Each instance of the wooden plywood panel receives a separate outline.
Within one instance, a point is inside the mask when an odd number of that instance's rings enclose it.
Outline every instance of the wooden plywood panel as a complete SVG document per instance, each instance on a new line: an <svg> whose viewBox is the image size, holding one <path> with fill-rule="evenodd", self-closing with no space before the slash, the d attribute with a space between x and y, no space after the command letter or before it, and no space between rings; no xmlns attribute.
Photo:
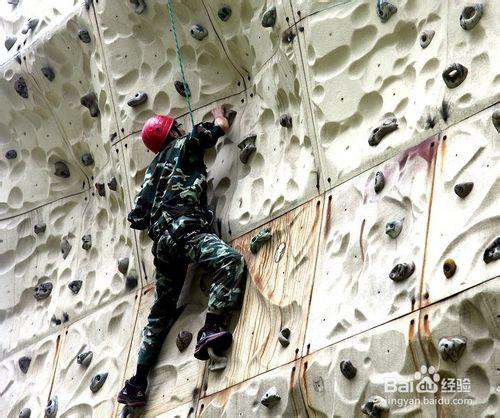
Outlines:
<svg viewBox="0 0 500 418"><path fill-rule="evenodd" d="M336 188L325 197L324 219L321 233L318 266L314 284L305 342L306 347L313 351L412 311L417 307L425 246L425 239L437 142L437 138L433 137L413 148ZM415 272L408 278L400 282L391 281L389 274L396 264L414 262ZM386 235L386 223L403 219L401 234L394 239ZM374 179L378 171L384 173L385 187L377 194L374 189Z"/></svg>
<svg viewBox="0 0 500 418"><path fill-rule="evenodd" d="M322 207L321 199L314 199L268 224L272 231L272 239L264 245L256 255L252 254L249 249L250 241L257 231L248 234L233 242L234 247L244 255L248 265L248 274L243 306L234 329L234 342L228 353L228 366L223 372L209 372L206 393L210 394L221 390L251 377L289 362L300 356L304 336L306 319L308 314L311 285L313 280ZM291 330L289 347L282 347L277 338L281 329L286 327Z"/></svg>
<svg viewBox="0 0 500 418"><path fill-rule="evenodd" d="M157 418L191 418L195 416L195 408L191 405L193 404L188 403L158 415L152 415L150 416L155 416Z"/></svg>

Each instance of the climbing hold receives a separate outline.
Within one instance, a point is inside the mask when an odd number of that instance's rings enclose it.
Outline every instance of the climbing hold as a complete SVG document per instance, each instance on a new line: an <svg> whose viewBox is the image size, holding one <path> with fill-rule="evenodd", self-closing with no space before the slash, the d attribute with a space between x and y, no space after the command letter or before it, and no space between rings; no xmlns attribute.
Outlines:
<svg viewBox="0 0 500 418"><path fill-rule="evenodd" d="M208 37L208 32L206 28L199 24L195 24L190 27L190 33L193 38L198 40L199 41L203 40L207 35Z"/></svg>
<svg viewBox="0 0 500 418"><path fill-rule="evenodd" d="M473 188L474 184L473 182L464 182L466 183L461 183L454 186L454 191L459 197L463 199L469 195Z"/></svg>
<svg viewBox="0 0 500 418"><path fill-rule="evenodd" d="M81 160L84 166L89 166L93 164L94 164L94 160L92 154L88 153L86 153L82 155Z"/></svg>
<svg viewBox="0 0 500 418"><path fill-rule="evenodd" d="M356 376L357 370L357 369L352 363L350 360L342 360L340 363L340 369L342 374L348 379L352 379Z"/></svg>
<svg viewBox="0 0 500 418"><path fill-rule="evenodd" d="M278 404L281 399L281 397L278 392L277 388L273 386L265 393L261 399L261 404L268 408L272 408L277 404Z"/></svg>
<svg viewBox="0 0 500 418"><path fill-rule="evenodd" d="M108 373L102 373L95 375L92 379L90 385L90 390L94 393L96 393L102 387L106 380L108 375Z"/></svg>
<svg viewBox="0 0 500 418"><path fill-rule="evenodd" d="M45 418L55 418L57 414L58 410L58 399L57 395L56 395L49 399L49 400L47 405L45 409Z"/></svg>
<svg viewBox="0 0 500 418"><path fill-rule="evenodd" d="M388 404L386 400L380 396L375 395L369 397L366 403L361 406L361 411L365 414L369 416L376 417L381 417L382 412L390 410Z"/></svg>
<svg viewBox="0 0 500 418"><path fill-rule="evenodd" d="M285 242L280 243L280 244L276 250L274 260L277 264L280 261L283 256L285 252L286 244Z"/></svg>
<svg viewBox="0 0 500 418"><path fill-rule="evenodd" d="M39 223L41 224L37 224L34 226L34 230L35 234L41 234L45 232L46 228L46 224L44 223Z"/></svg>
<svg viewBox="0 0 500 418"><path fill-rule="evenodd" d="M411 276L415 270L415 265L412 261L408 263L400 263L395 266L394 266L389 275L390 279L396 282L400 282L405 280Z"/></svg>
<svg viewBox="0 0 500 418"><path fill-rule="evenodd" d="M22 30L22 34L27 34L29 30L34 30L38 24L39 20L40 19L34 18L30 18Z"/></svg>
<svg viewBox="0 0 500 418"><path fill-rule="evenodd" d="M80 102L84 107L88 108L90 113L91 117L95 117L99 116L100 111L98 105L98 101L97 96L94 92L90 92L85 95L81 97Z"/></svg>
<svg viewBox="0 0 500 418"><path fill-rule="evenodd" d="M486 249L484 252L483 257L483 261L487 264L493 261L500 259L500 237L497 237Z"/></svg>
<svg viewBox="0 0 500 418"><path fill-rule="evenodd" d="M289 328L283 328L280 332L278 338L278 340L283 347L287 347L290 343L289 338L291 334L291 332Z"/></svg>
<svg viewBox="0 0 500 418"><path fill-rule="evenodd" d="M397 11L397 7L386 0L377 0L376 8L377 14L382 22L384 23L388 21Z"/></svg>
<svg viewBox="0 0 500 418"><path fill-rule="evenodd" d="M59 177L63 178L67 178L70 177L70 171L66 163L62 161L57 161L55 164L55 170L54 174Z"/></svg>
<svg viewBox="0 0 500 418"><path fill-rule="evenodd" d="M19 357L18 363L20 370L25 374L27 373L31 362L31 357L24 356L20 358Z"/></svg>
<svg viewBox="0 0 500 418"><path fill-rule="evenodd" d="M492 115L492 122L496 130L500 133L500 109L498 109L494 111Z"/></svg>
<svg viewBox="0 0 500 418"><path fill-rule="evenodd" d="M458 87L466 78L468 73L468 69L464 66L458 63L454 63L449 65L442 73L442 77L447 87L451 89Z"/></svg>
<svg viewBox="0 0 500 418"><path fill-rule="evenodd" d="M231 127L236 117L237 113L235 110L234 110L229 109L225 111L225 116L228 121L229 126Z"/></svg>
<svg viewBox="0 0 500 418"><path fill-rule="evenodd" d="M93 356L93 352L91 351L87 351L79 354L78 355L76 359L77 363L85 367L88 367L90 364L92 360Z"/></svg>
<svg viewBox="0 0 500 418"><path fill-rule="evenodd" d="M11 49L17 40L17 39L18 38L13 35L8 35L4 43L5 47L7 50L8 51Z"/></svg>
<svg viewBox="0 0 500 418"><path fill-rule="evenodd" d="M400 234L402 230L404 218L400 220L396 220L388 222L385 227L385 233L390 237L394 239L398 237Z"/></svg>
<svg viewBox="0 0 500 418"><path fill-rule="evenodd" d="M465 7L462 12L460 16L460 23L461 27L465 30L470 30L474 28L480 20L483 14L483 5L480 3L473 4L475 5Z"/></svg>
<svg viewBox="0 0 500 418"><path fill-rule="evenodd" d="M250 249L253 254L257 254L257 253L264 244L265 243L270 240L272 235L271 233L271 229L272 228L268 227L259 231L251 240L250 245Z"/></svg>
<svg viewBox="0 0 500 418"><path fill-rule="evenodd" d="M218 17L224 22L230 19L232 12L232 8L231 10L230 6L225 5L218 9Z"/></svg>
<svg viewBox="0 0 500 418"><path fill-rule="evenodd" d="M454 260L452 259L446 259L443 265L443 271L446 278L450 278L455 274L456 270L456 264Z"/></svg>
<svg viewBox="0 0 500 418"><path fill-rule="evenodd" d="M428 116L427 114L426 124L425 129L430 129L434 128L434 127L436 123L436 117L429 114Z"/></svg>
<svg viewBox="0 0 500 418"><path fill-rule="evenodd" d="M56 314L54 314L51 319L51 322L55 324L57 326L61 324L63 322L54 315Z"/></svg>
<svg viewBox="0 0 500 418"><path fill-rule="evenodd" d="M144 12L147 6L144 0L130 0L130 4L131 3L135 5L135 13L140 15L141 14Z"/></svg>
<svg viewBox="0 0 500 418"><path fill-rule="evenodd" d="M296 36L296 33L294 32L292 28L287 28L282 34L282 42L286 44L291 44Z"/></svg>
<svg viewBox="0 0 500 418"><path fill-rule="evenodd" d="M24 98L28 98L28 90L26 82L22 76L21 76L17 78L15 82L14 87L16 91L20 96Z"/></svg>
<svg viewBox="0 0 500 418"><path fill-rule="evenodd" d="M129 258L127 257L123 257L118 259L118 271L124 275L127 273L129 265Z"/></svg>
<svg viewBox="0 0 500 418"><path fill-rule="evenodd" d="M90 234L85 234L87 235L82 236L82 248L87 251L92 247L92 243L91 236Z"/></svg>
<svg viewBox="0 0 500 418"><path fill-rule="evenodd" d="M68 288L75 294L78 294L82 286L82 280L73 280L68 284Z"/></svg>
<svg viewBox="0 0 500 418"><path fill-rule="evenodd" d="M100 197L101 195L101 197L105 196L105 187L104 183L95 182L95 186Z"/></svg>
<svg viewBox="0 0 500 418"><path fill-rule="evenodd" d="M287 114L283 114L280 118L280 124L282 127L291 128L292 126L292 120L291 116Z"/></svg>
<svg viewBox="0 0 500 418"><path fill-rule="evenodd" d="M87 29L80 29L78 32L78 36L80 40L84 43L88 43L87 44L91 42L91 38L89 33Z"/></svg>
<svg viewBox="0 0 500 418"><path fill-rule="evenodd" d="M132 268L126 277L126 288L130 290L131 289L135 288L138 284L138 275L136 270Z"/></svg>
<svg viewBox="0 0 500 418"><path fill-rule="evenodd" d="M191 97L191 93L188 85L186 83L186 90L182 81L175 81L174 84L174 86L177 92L183 97Z"/></svg>
<svg viewBox="0 0 500 418"><path fill-rule="evenodd" d="M115 177L111 177L113 178L107 183L109 189L113 191L116 191L117 189L117 181Z"/></svg>
<svg viewBox="0 0 500 418"><path fill-rule="evenodd" d="M397 119L395 117L389 118L385 120L382 124L377 127L371 132L368 142L370 146L374 146L378 145L385 136L399 128L398 127Z"/></svg>
<svg viewBox="0 0 500 418"><path fill-rule="evenodd" d="M34 289L34 293L33 293L36 300L41 300L45 299L49 297L53 289L53 286L51 282L45 282L37 285Z"/></svg>
<svg viewBox="0 0 500 418"><path fill-rule="evenodd" d="M444 361L450 360L456 363L462 355L465 350L467 341L465 337L461 336L456 336L454 337L444 337L439 340L438 348Z"/></svg>
<svg viewBox="0 0 500 418"><path fill-rule="evenodd" d="M192 340L193 336L191 332L182 330L184 331L180 331L176 338L176 345L180 352L182 352L188 347Z"/></svg>
<svg viewBox="0 0 500 418"><path fill-rule="evenodd" d="M324 392L324 382L321 376L319 376L313 379L313 387L316 392L320 393Z"/></svg>
<svg viewBox="0 0 500 418"><path fill-rule="evenodd" d="M23 408L19 413L19 418L30 418L31 414L31 410L28 408Z"/></svg>
<svg viewBox="0 0 500 418"><path fill-rule="evenodd" d="M261 22L263 27L267 28L270 27L274 27L276 21L277 15L276 9L275 6L273 6L267 10L264 14Z"/></svg>
<svg viewBox="0 0 500 418"><path fill-rule="evenodd" d="M17 158L17 151L15 150L8 150L5 155L6 159L13 159Z"/></svg>
<svg viewBox="0 0 500 418"><path fill-rule="evenodd" d="M63 259L66 259L72 247L68 240L66 238L62 240L60 246L61 253L63 254Z"/></svg>
<svg viewBox="0 0 500 418"><path fill-rule="evenodd" d="M377 194L381 192L385 186L385 177L382 171L377 171L376 176L375 174L374 190Z"/></svg>
<svg viewBox="0 0 500 418"><path fill-rule="evenodd" d="M54 70L49 66L46 66L41 68L42 73L48 80L52 82L54 80L55 76Z"/></svg>
<svg viewBox="0 0 500 418"><path fill-rule="evenodd" d="M419 37L420 46L423 49L427 48L431 42L435 34L435 30L423 30Z"/></svg>
<svg viewBox="0 0 500 418"><path fill-rule="evenodd" d="M136 107L142 104L146 101L148 97L146 93L143 91L138 91L132 98L127 101L127 105L131 107Z"/></svg>
<svg viewBox="0 0 500 418"><path fill-rule="evenodd" d="M69 321L69 314L67 312L63 312L63 321L64 323Z"/></svg>
<svg viewBox="0 0 500 418"><path fill-rule="evenodd" d="M117 132L114 132L110 134L109 138L110 142L114 141L118 136Z"/></svg>
<svg viewBox="0 0 500 418"><path fill-rule="evenodd" d="M19 1L20 0L7 0L7 3L13 5L14 5L14 7L18 5Z"/></svg>
<svg viewBox="0 0 500 418"><path fill-rule="evenodd" d="M209 347L208 352L210 360L209 365L208 367L210 371L217 371L225 369L227 365L227 357L221 356L216 355L214 352L213 347Z"/></svg>
<svg viewBox="0 0 500 418"><path fill-rule="evenodd" d="M84 5L87 10L89 10L92 3L92 0L84 0Z"/></svg>
<svg viewBox="0 0 500 418"><path fill-rule="evenodd" d="M447 122L450 114L450 107L448 101L447 102L444 98L441 105L441 106L439 110L441 116L444 121Z"/></svg>
<svg viewBox="0 0 500 418"><path fill-rule="evenodd" d="M241 150L239 158L242 163L245 164L247 163L250 156L256 149L255 140L256 142L256 135L252 135L247 137L242 141L238 144L238 148Z"/></svg>

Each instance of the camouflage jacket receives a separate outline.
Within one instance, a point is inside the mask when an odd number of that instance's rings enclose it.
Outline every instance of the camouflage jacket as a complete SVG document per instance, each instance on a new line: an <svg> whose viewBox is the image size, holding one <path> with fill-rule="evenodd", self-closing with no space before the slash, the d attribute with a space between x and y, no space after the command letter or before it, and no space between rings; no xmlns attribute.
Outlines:
<svg viewBox="0 0 500 418"><path fill-rule="evenodd" d="M135 199L134 208L127 216L132 228L141 230L148 229L148 234L155 242L166 228L177 236L201 228L207 229L210 222L210 216L207 203L207 170L203 159L205 150L215 145L219 137L223 136L224 132L217 124L205 122L196 125L191 133L171 142L162 150L158 153L147 169L141 189Z"/></svg>

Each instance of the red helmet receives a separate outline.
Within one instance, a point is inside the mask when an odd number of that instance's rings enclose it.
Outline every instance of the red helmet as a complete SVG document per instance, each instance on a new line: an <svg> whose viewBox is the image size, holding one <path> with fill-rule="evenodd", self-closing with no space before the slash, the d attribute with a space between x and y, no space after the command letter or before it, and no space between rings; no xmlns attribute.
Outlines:
<svg viewBox="0 0 500 418"><path fill-rule="evenodd" d="M166 115L155 115L147 120L143 127L141 135L144 145L154 153L158 153L161 149L176 120L172 116Z"/></svg>

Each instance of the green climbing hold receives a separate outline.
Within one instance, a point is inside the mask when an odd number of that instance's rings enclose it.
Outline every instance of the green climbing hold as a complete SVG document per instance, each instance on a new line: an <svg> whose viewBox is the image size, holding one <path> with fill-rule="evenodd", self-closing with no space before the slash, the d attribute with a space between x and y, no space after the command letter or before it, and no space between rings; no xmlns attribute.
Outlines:
<svg viewBox="0 0 500 418"><path fill-rule="evenodd" d="M251 240L250 245L250 249L253 254L257 254L257 253L264 244L265 243L270 240L272 235L271 232L271 228L268 227L263 229L256 234Z"/></svg>
<svg viewBox="0 0 500 418"><path fill-rule="evenodd" d="M277 17L276 8L273 6L265 12L262 18L262 26L267 28L268 27L274 27L276 20Z"/></svg>

